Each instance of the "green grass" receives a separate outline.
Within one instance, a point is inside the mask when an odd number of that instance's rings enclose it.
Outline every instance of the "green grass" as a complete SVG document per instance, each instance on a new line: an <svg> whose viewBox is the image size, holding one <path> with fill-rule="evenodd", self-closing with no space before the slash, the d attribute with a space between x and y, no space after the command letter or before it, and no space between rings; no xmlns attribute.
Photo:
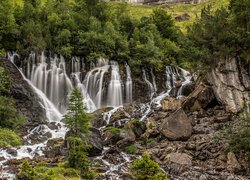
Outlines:
<svg viewBox="0 0 250 180"><path fill-rule="evenodd" d="M203 8L209 5L212 5L212 10L215 11L215 10L221 8L219 7L227 6L229 2L229 0L207 0L206 2L198 4L180 4L160 5L144 5L128 4L127 7L127 13L133 18L137 20L144 16L150 16L155 8L159 8L159 7L164 9L174 18L179 15L186 13L190 15L191 16L189 20L180 22L175 22L178 27L184 32L186 32L187 26L191 25L195 20L197 16L200 16L200 13ZM109 5L112 10L116 9L120 7L120 3L118 2L110 2Z"/></svg>
<svg viewBox="0 0 250 180"><path fill-rule="evenodd" d="M22 140L19 135L18 135L13 131L6 129L4 129L0 128L0 148L5 147L20 146L22 144Z"/></svg>

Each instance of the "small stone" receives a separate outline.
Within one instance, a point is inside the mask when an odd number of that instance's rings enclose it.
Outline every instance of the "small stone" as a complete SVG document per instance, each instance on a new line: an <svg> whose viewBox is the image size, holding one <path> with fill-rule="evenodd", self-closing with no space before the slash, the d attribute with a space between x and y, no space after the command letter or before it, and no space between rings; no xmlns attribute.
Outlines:
<svg viewBox="0 0 250 180"><path fill-rule="evenodd" d="M235 172L233 173L240 171L241 169L241 167L237 160L237 159L234 153L230 152L229 152L227 156L227 170L230 172Z"/></svg>

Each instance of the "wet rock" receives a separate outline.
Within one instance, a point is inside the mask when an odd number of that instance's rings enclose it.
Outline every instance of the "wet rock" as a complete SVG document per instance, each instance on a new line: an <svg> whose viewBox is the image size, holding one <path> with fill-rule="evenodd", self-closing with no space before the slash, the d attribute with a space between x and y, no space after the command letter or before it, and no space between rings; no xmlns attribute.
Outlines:
<svg viewBox="0 0 250 180"><path fill-rule="evenodd" d="M17 155L17 151L16 150L12 148L9 148L5 151L7 151L7 153L11 155L16 157Z"/></svg>
<svg viewBox="0 0 250 180"><path fill-rule="evenodd" d="M180 108L182 104L183 100L184 99L178 99L171 97L167 97L165 98L161 101L162 109L166 111L174 111Z"/></svg>
<svg viewBox="0 0 250 180"><path fill-rule="evenodd" d="M191 94L187 97L182 106L185 112L189 112L198 111L202 108L204 109L205 108L214 100L215 100L215 96L213 92L213 89L209 86L205 85L204 83L200 83Z"/></svg>
<svg viewBox="0 0 250 180"><path fill-rule="evenodd" d="M106 145L116 144L120 139L121 141L120 130L120 129L113 127L107 127L104 131L102 135L103 144Z"/></svg>
<svg viewBox="0 0 250 180"><path fill-rule="evenodd" d="M89 151L88 150L89 156L96 156L101 155L101 154L103 150L103 145L101 137L101 134L99 130L95 128L91 128L90 131L91 129L91 134L87 134L86 137L88 138L88 142L91 147Z"/></svg>
<svg viewBox="0 0 250 180"><path fill-rule="evenodd" d="M190 15L186 13L179 15L175 17L175 20L178 21L182 21L189 20L190 19Z"/></svg>
<svg viewBox="0 0 250 180"><path fill-rule="evenodd" d="M237 160L237 159L234 153L230 152L229 152L227 156L227 170L230 172L235 172L233 173L240 171L241 169L241 167L238 161Z"/></svg>
<svg viewBox="0 0 250 180"><path fill-rule="evenodd" d="M162 123L159 128L161 133L170 140L186 140L191 136L192 132L192 127L190 119L187 116L183 110L184 109L179 109L168 117L162 120Z"/></svg>
<svg viewBox="0 0 250 180"><path fill-rule="evenodd" d="M40 99L29 84L24 80L21 74L17 68L9 61L6 59L0 59L0 66L4 67L5 71L6 70L10 77L12 81L12 85L11 90L9 96L13 97L15 100L15 105L17 110L27 118L27 123L21 128L20 128L22 135L27 135L27 131L30 129L42 124L46 124L46 115L45 111L40 102L41 101Z"/></svg>
<svg viewBox="0 0 250 180"><path fill-rule="evenodd" d="M55 130L58 129L58 124L56 122L52 122L48 124L48 126L51 130Z"/></svg>
<svg viewBox="0 0 250 180"><path fill-rule="evenodd" d="M175 86L176 88L180 88L182 85L182 81L181 80L177 80L176 82L175 80Z"/></svg>

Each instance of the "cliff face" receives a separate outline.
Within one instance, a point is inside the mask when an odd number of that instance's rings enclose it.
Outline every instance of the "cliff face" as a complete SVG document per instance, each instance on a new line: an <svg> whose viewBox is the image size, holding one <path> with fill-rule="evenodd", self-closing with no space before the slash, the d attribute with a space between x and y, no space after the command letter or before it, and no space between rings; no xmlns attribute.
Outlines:
<svg viewBox="0 0 250 180"><path fill-rule="evenodd" d="M10 95L14 100L15 98L16 105L16 109L27 118L27 123L24 128L23 126L22 128L22 132L24 135L26 134L28 129L35 127L46 122L45 110L41 106L39 97L35 94L30 86L23 78L21 74L15 66L9 61L5 59L0 59L0 66L4 67L4 68L8 73L12 81L12 85L10 93Z"/></svg>
<svg viewBox="0 0 250 180"><path fill-rule="evenodd" d="M226 108L226 110L235 113L239 112L242 108L245 101L249 103L250 99L250 64L248 64L238 59L232 58L228 58L219 62L215 68L209 73L208 78L210 84L211 84L218 102L219 100Z"/></svg>

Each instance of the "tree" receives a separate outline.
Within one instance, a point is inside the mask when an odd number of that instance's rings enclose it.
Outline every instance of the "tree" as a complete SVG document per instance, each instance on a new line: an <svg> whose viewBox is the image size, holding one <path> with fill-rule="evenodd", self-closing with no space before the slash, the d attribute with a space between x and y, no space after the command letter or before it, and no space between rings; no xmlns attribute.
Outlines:
<svg viewBox="0 0 250 180"><path fill-rule="evenodd" d="M147 153L144 153L141 158L138 158L134 161L132 166L131 167L132 177L138 180L168 180L168 179L167 175L162 172L158 164L149 157L151 156Z"/></svg>
<svg viewBox="0 0 250 180"><path fill-rule="evenodd" d="M69 98L68 111L66 115L64 116L64 120L67 127L69 128L72 135L73 136L78 137L83 133L89 133L90 124L90 120L89 116L85 113L85 109L83 103L83 99L81 94L79 90L75 88L76 89L73 89Z"/></svg>
<svg viewBox="0 0 250 180"><path fill-rule="evenodd" d="M68 158L69 166L80 170L82 178L87 179L92 179L93 174L90 170L89 166L89 162L87 150L91 147L87 144L87 138L84 136L89 133L90 124L90 120L89 116L85 113L84 109L83 100L82 96L79 90L75 88L75 89L72 90L69 100L68 111L64 118L66 126L70 129L69 132L69 137L67 138L67 142L69 146L69 156Z"/></svg>

